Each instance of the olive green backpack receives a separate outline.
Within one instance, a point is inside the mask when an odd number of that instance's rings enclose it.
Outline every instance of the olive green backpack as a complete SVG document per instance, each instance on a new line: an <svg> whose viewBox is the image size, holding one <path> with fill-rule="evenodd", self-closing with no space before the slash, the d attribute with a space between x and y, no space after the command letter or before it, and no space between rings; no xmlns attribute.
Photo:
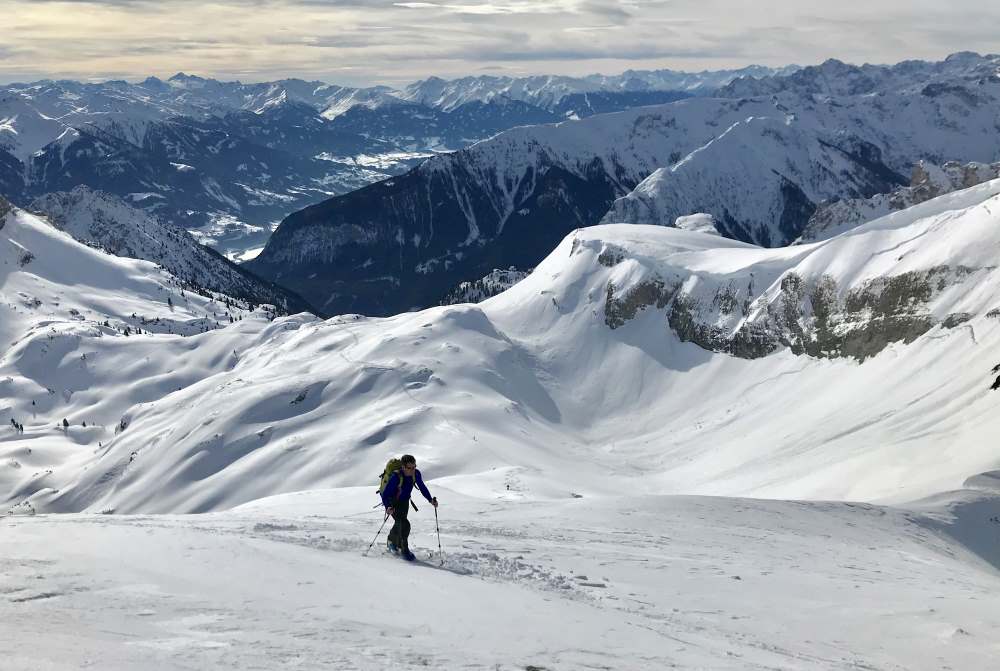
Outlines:
<svg viewBox="0 0 1000 671"><path fill-rule="evenodd" d="M399 487L401 492L403 482L401 470L402 468L402 463L400 459L394 457L388 461L384 470L380 477L380 484L377 493L381 496L384 491L387 484L393 474L399 471L400 473Z"/></svg>

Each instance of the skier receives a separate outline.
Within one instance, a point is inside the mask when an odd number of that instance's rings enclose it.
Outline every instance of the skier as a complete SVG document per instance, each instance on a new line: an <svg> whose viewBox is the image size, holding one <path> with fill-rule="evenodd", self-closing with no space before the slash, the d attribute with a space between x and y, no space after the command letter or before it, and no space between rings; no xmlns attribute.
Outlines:
<svg viewBox="0 0 1000 671"><path fill-rule="evenodd" d="M436 497L432 497L422 479L421 473L416 467L415 457L407 454L400 457L401 467L391 475L381 493L382 500L387 515L393 517L394 523L389 533L388 546L390 551L399 553L406 560L414 562L415 558L408 546L408 538L410 531L410 524L407 518L410 502L410 497L415 484L423 495L435 508L439 505Z"/></svg>

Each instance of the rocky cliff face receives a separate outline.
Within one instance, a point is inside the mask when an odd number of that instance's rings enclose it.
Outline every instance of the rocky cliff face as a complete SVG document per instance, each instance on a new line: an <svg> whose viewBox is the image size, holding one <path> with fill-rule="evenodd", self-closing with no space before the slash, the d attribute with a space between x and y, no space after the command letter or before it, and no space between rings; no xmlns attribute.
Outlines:
<svg viewBox="0 0 1000 671"><path fill-rule="evenodd" d="M753 298L752 277L744 286L735 281L716 289L710 296L682 290L679 284L659 286L655 294L645 290L645 301L655 297L658 308L670 304L666 321L682 341L690 341L708 350L727 353L744 358L759 358L787 346L793 353L821 357L852 357L862 360L878 353L893 342L909 343L939 324L944 328L954 328L971 318L969 313L952 313L938 319L930 308L931 303L945 290L985 276L986 270L962 267L938 266L925 271L916 271L873 279L856 288L846 287L832 276L804 277L792 271L780 278L779 291L769 296ZM736 330L725 329L712 322L717 315L725 319L739 318L742 322ZM633 304L644 296L629 295L625 302ZM621 301L609 293L609 302Z"/></svg>
<svg viewBox="0 0 1000 671"><path fill-rule="evenodd" d="M623 328L644 313L654 311L662 314L666 325L684 342L691 342L707 350L753 359L788 347L793 353L818 357L850 357L862 360L875 355L893 343L910 343L934 328L953 329L964 324L978 314L996 314L997 306L983 303L981 288L996 280L997 266L990 250L977 248L978 240L993 239L994 211L1000 192L1000 179L973 188L933 199L819 244L775 250L716 251L714 260L707 255L669 254L667 263L652 265L627 246L599 239L575 244L572 254L591 253L600 265L612 269L604 289L603 320L610 329Z"/></svg>

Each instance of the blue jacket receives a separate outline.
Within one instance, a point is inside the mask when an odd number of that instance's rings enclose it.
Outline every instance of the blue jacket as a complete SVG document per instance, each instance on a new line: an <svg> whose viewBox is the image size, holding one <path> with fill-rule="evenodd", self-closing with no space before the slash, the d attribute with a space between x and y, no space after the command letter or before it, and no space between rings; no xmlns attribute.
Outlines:
<svg viewBox="0 0 1000 671"><path fill-rule="evenodd" d="M394 506L397 500L405 505L408 503L415 483L424 497L430 502L433 498L424 483L419 469L415 469L415 474L411 477L404 476L401 471L397 471L391 475L381 495L384 506ZM402 478L402 487L400 487L400 478Z"/></svg>

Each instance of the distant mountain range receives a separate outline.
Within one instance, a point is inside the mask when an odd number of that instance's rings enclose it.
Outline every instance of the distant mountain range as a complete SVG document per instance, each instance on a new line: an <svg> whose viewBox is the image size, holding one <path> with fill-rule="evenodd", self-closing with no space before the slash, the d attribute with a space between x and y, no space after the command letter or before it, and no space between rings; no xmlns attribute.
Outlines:
<svg viewBox="0 0 1000 671"><path fill-rule="evenodd" d="M236 258L251 247L262 247L274 226L286 215L308 205L403 172L437 153L457 150L516 126L548 123L705 94L739 76L771 71L757 67L736 71L690 74L668 71L632 72L613 77L466 78L449 82L432 78L399 90L382 86L356 88L292 79L255 84L224 82L181 73L165 80L152 77L137 83L114 81L93 84L59 80L0 86L0 193L22 205L43 194L83 185L119 196L171 223L195 232L199 238Z"/></svg>
<svg viewBox="0 0 1000 671"><path fill-rule="evenodd" d="M666 91L678 92L694 95L710 93L741 78L770 76L791 73L799 69L797 65L777 69L751 65L743 69L711 71L692 73L669 70L628 71L615 76L595 75L578 77L543 75L522 77L478 76L449 80L433 77L413 83L405 88L400 97L448 111L472 101L488 102L498 97L505 97L526 102L550 111L560 111L567 116L574 115L583 116L588 104L585 99L591 95L608 99L620 94L636 96Z"/></svg>
<svg viewBox="0 0 1000 671"><path fill-rule="evenodd" d="M284 219L250 269L297 291L326 313L356 312L379 315L435 304L461 282L480 279L496 268L531 268L569 231L603 221L671 225L679 217L699 213L711 215L719 234L765 246L786 245L799 237L820 204L840 199L868 198L907 184L912 167L921 160L994 162L999 155L1000 57L958 54L938 64L913 61L895 66L853 66L834 61L788 73L730 81L716 98L698 98L551 125L516 128L453 154L433 157L410 172L309 207ZM454 99L442 93L433 102L445 106Z"/></svg>

